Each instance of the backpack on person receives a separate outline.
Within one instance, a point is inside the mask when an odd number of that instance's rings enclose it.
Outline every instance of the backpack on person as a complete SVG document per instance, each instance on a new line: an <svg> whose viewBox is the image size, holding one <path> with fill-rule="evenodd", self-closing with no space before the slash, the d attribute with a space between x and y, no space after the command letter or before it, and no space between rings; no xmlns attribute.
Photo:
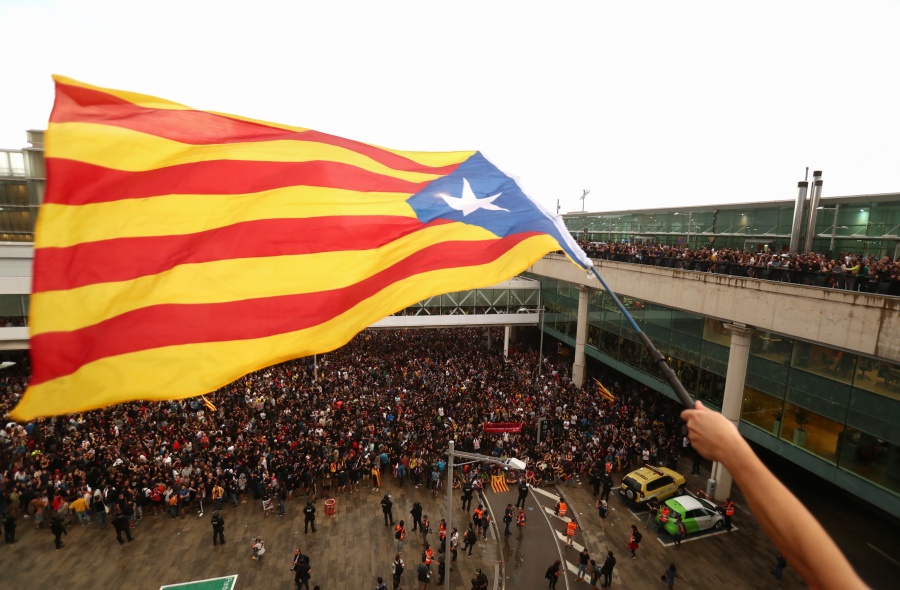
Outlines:
<svg viewBox="0 0 900 590"><path fill-rule="evenodd" d="M634 540L634 542L639 544L642 540L642 535L639 531L635 530L633 534Z"/></svg>

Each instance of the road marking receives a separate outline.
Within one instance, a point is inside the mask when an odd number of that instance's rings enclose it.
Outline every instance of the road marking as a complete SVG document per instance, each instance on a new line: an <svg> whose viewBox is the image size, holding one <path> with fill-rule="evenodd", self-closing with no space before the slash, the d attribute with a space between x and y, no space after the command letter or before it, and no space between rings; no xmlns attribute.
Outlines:
<svg viewBox="0 0 900 590"><path fill-rule="evenodd" d="M560 496L551 493L539 488L531 487L530 489L532 492L540 494L552 499L557 502L560 500Z"/></svg>
<svg viewBox="0 0 900 590"><path fill-rule="evenodd" d="M685 543L702 540L714 536L716 536L728 533L726 530L708 532L704 531L692 537L690 535L680 542ZM669 546L674 545L674 540L668 541L664 541L661 536L657 536L657 540L664 546ZM737 528L733 527L733 531L737 530ZM666 537L671 539L671 535Z"/></svg>
<svg viewBox="0 0 900 590"><path fill-rule="evenodd" d="M544 506L543 509L548 515L552 516L557 519L561 520L567 524L573 520L568 517L556 515L554 509Z"/></svg>
<svg viewBox="0 0 900 590"><path fill-rule="evenodd" d="M565 561L567 569L570 572L577 575L578 570L577 566L571 563L572 562Z"/></svg>
<svg viewBox="0 0 900 590"><path fill-rule="evenodd" d="M900 566L900 562L899 562L883 552L876 547L870 543L867 543L867 545L887 559L893 563L898 566Z"/></svg>
<svg viewBox="0 0 900 590"><path fill-rule="evenodd" d="M558 543L554 543L557 547L559 556L561 561L566 561L562 549ZM544 517L547 525L550 529L555 531L554 527L551 524L548 516L546 512L542 511ZM569 578L564 576L566 584L566 590L570 590ZM535 488L529 488L533 491L535 491ZM535 497L535 503L537 500Z"/></svg>
<svg viewBox="0 0 900 590"><path fill-rule="evenodd" d="M567 541L567 536L559 531L555 531L558 539L565 544ZM574 548L580 553L584 550L584 546L581 545L573 541L572 546Z"/></svg>

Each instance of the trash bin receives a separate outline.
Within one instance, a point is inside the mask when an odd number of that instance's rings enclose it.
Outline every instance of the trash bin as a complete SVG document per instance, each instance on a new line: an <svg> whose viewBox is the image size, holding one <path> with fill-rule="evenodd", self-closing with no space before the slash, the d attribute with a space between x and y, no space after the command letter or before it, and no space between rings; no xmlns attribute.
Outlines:
<svg viewBox="0 0 900 590"><path fill-rule="evenodd" d="M332 499L329 499L324 502L324 512L325 514L333 517L335 512L335 508L336 500Z"/></svg>

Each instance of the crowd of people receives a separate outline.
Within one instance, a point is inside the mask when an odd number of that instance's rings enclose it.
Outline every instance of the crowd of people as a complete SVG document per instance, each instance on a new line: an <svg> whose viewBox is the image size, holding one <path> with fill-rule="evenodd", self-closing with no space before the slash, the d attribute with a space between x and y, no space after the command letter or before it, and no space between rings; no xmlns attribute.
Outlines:
<svg viewBox="0 0 900 590"><path fill-rule="evenodd" d="M655 244L636 244L628 242L592 242L583 239L579 244L591 258L756 278L850 290L900 296L900 260L892 260L889 256L844 252L827 255L813 252L798 254L777 251L755 252L733 248L718 248L711 246L696 248Z"/></svg>
<svg viewBox="0 0 900 590"><path fill-rule="evenodd" d="M39 420L26 424L8 423L0 432L0 509L12 522L27 516L37 528L55 517L84 524L126 521L131 527L146 514L168 514L172 519L254 500L267 500L283 515L285 503L302 494L311 498L349 494L363 487L380 488L387 477L427 486L445 470L447 440L452 436L463 451L525 459L530 483L565 482L582 473L598 486L609 462L621 470L649 455L654 463L671 464L683 450L683 428L673 404L661 396L641 395L643 386L608 383L617 396L614 403L571 384L567 364L544 359L541 378L535 376L536 352L513 349L506 359L500 350L488 350L485 329L366 331L337 351L318 357L318 368L306 357L247 375L210 396L214 411L196 398L160 403L129 403L87 413ZM7 412L26 388L29 364L25 360L0 372L1 411ZM521 434L484 432L484 424L495 422L522 423ZM549 426L538 443L538 419L549 419Z"/></svg>

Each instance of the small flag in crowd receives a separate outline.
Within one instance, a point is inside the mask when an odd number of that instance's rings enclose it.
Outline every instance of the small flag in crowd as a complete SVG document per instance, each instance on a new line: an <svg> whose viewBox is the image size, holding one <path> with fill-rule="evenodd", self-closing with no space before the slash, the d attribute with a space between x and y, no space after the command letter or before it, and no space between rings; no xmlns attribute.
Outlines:
<svg viewBox="0 0 900 590"><path fill-rule="evenodd" d="M209 411L214 412L216 411L216 406L204 396L201 396L202 401Z"/></svg>
<svg viewBox="0 0 900 590"><path fill-rule="evenodd" d="M377 320L433 295L488 286L512 277L549 252L562 249L578 266L592 266L560 221L523 193L515 182L476 151L432 153L392 150L301 128L194 109L152 96L97 87L56 76L56 98L46 136L47 191L36 228L33 290L29 323L33 370L32 382L10 417L20 421L105 407L126 401L179 399L209 393L252 371L287 360L335 350Z"/></svg>
<svg viewBox="0 0 900 590"><path fill-rule="evenodd" d="M613 402L615 401L615 397L613 393L608 390L597 378L593 378L594 381L597 387L598 392L601 396L610 401Z"/></svg>

